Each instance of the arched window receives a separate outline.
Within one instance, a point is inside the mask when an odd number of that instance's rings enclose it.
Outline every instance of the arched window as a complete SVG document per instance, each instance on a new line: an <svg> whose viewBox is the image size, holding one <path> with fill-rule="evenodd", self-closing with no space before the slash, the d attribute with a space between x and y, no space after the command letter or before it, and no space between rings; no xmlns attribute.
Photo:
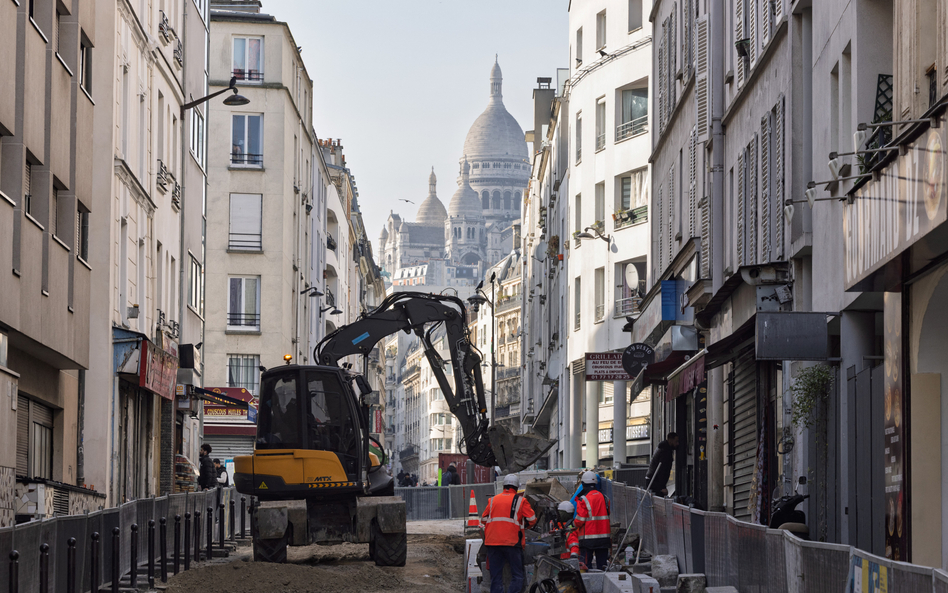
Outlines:
<svg viewBox="0 0 948 593"><path fill-rule="evenodd" d="M521 208L521 193L517 191L514 195L514 209L519 212Z"/></svg>
<svg viewBox="0 0 948 593"><path fill-rule="evenodd" d="M486 190L482 192L482 209L490 209L490 193Z"/></svg>
<svg viewBox="0 0 948 593"><path fill-rule="evenodd" d="M508 191L504 193L504 209L506 210L510 210L511 208L511 192Z"/></svg>
<svg viewBox="0 0 948 593"><path fill-rule="evenodd" d="M493 208L499 210L501 206L501 195L499 191L494 191L492 196Z"/></svg>

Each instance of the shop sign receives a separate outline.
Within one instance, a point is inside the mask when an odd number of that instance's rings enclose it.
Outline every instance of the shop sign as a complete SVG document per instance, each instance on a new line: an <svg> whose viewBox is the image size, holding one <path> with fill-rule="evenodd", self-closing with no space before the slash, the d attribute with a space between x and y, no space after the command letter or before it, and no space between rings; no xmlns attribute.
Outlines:
<svg viewBox="0 0 948 593"><path fill-rule="evenodd" d="M170 353L159 346L147 340L142 340L139 372L139 386L144 388L166 399L173 400L175 387L177 378L178 362L176 351Z"/></svg>
<svg viewBox="0 0 948 593"><path fill-rule="evenodd" d="M878 173L881 177L868 183L855 192L853 202L845 206L843 224L845 251L845 285L847 290L863 290L858 285L948 218L946 171L948 163L944 120L939 127L928 129L884 170Z"/></svg>
<svg viewBox="0 0 948 593"><path fill-rule="evenodd" d="M224 400L219 403L214 403L206 399L214 397L207 394L201 397L206 398L203 403L205 418L212 419L248 420L248 410L244 408L228 405L224 405ZM227 388L215 387L213 388L206 388L206 391L224 396L224 397L252 404L256 404L257 400L249 390L235 387Z"/></svg>
<svg viewBox="0 0 948 593"><path fill-rule="evenodd" d="M609 443L613 442L613 428L608 428L604 429L600 429L598 432L599 438L599 443Z"/></svg>
<svg viewBox="0 0 948 593"><path fill-rule="evenodd" d="M625 371L632 377L636 377L650 364L654 362L655 358L655 353L653 348L646 344L642 343L634 343L627 347L622 355L622 365Z"/></svg>
<svg viewBox="0 0 948 593"><path fill-rule="evenodd" d="M903 387L904 364L902 356L902 293L885 292L884 297L884 365L885 375L883 387L884 407L884 454L885 556L893 560L908 561L907 553L909 540L907 514L908 494L904 477L904 455L905 417Z"/></svg>
<svg viewBox="0 0 948 593"><path fill-rule="evenodd" d="M623 367L623 353L608 352L606 353L585 353L585 381L626 381L632 379Z"/></svg>
<svg viewBox="0 0 948 593"><path fill-rule="evenodd" d="M632 440L645 439L649 438L649 424L639 424L635 425L627 426L626 431L626 436L627 440Z"/></svg>
<svg viewBox="0 0 948 593"><path fill-rule="evenodd" d="M374 409L374 429L372 432L379 434L383 433L384 431L383 413L381 409Z"/></svg>

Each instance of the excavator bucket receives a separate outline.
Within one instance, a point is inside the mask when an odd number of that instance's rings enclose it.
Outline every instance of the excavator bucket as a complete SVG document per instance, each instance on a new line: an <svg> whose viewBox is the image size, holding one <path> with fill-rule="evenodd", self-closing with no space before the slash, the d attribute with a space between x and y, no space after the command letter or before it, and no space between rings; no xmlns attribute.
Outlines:
<svg viewBox="0 0 948 593"><path fill-rule="evenodd" d="M500 425L494 425L487 431L492 450L495 456L497 465L506 472L511 473L518 472L532 465L551 448L556 441L528 433L518 435L512 434L508 428Z"/></svg>

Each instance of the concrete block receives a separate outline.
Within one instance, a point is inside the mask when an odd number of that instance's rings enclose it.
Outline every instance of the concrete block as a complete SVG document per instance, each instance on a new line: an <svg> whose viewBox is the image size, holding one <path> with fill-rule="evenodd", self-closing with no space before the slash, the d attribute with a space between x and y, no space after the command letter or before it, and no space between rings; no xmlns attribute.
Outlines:
<svg viewBox="0 0 948 593"><path fill-rule="evenodd" d="M660 593L676 593L677 586L663 586L661 587L660 588Z"/></svg>
<svg viewBox="0 0 948 593"><path fill-rule="evenodd" d="M465 567L477 566L476 556L482 545L483 540L479 538L475 539L467 539L465 542L464 563Z"/></svg>
<svg viewBox="0 0 948 593"><path fill-rule="evenodd" d="M640 563L632 565L631 569L634 574L651 574L651 562L640 562Z"/></svg>
<svg viewBox="0 0 948 593"><path fill-rule="evenodd" d="M676 593L705 593L707 581L704 574L679 574Z"/></svg>
<svg viewBox="0 0 948 593"><path fill-rule="evenodd" d="M735 587L731 586L720 586L716 587L708 587L705 589L705 593L738 593L738 591Z"/></svg>
<svg viewBox="0 0 948 593"><path fill-rule="evenodd" d="M598 570L591 570L582 574L584 584L587 593L603 593L603 586L604 578L606 573Z"/></svg>
<svg viewBox="0 0 948 593"><path fill-rule="evenodd" d="M603 584L603 593L640 593L640 589L630 575L624 572L611 572L605 574L605 578Z"/></svg>
<svg viewBox="0 0 948 593"><path fill-rule="evenodd" d="M651 561L651 574L653 578L657 580L662 587L677 587L679 571L677 557L673 555L655 555Z"/></svg>
<svg viewBox="0 0 948 593"><path fill-rule="evenodd" d="M637 593L658 593L660 590L660 586L658 582L650 576L642 574L631 574L630 577L638 586Z"/></svg>

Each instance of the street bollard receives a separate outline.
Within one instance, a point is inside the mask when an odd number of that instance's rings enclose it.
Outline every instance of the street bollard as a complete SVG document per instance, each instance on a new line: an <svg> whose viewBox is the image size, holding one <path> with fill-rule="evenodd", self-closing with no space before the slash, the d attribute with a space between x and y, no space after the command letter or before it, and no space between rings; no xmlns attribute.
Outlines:
<svg viewBox="0 0 948 593"><path fill-rule="evenodd" d="M131 558L130 563L130 582L132 588L137 588L138 566L138 525L134 523L130 527L131 534L130 549L130 554Z"/></svg>
<svg viewBox="0 0 948 593"><path fill-rule="evenodd" d="M190 563L191 555L190 550L191 528L191 516L190 512L186 512L185 516L184 537L184 546L183 550L184 560L184 570L186 571L190 569ZM177 562L176 564L176 575L177 573Z"/></svg>
<svg viewBox="0 0 948 593"><path fill-rule="evenodd" d="M229 502L229 522L230 540L233 541L235 540L235 508L236 504L232 497Z"/></svg>
<svg viewBox="0 0 948 593"><path fill-rule="evenodd" d="M240 536L242 539L246 537L246 515L247 517L246 508L246 498L242 496L241 499L241 525Z"/></svg>
<svg viewBox="0 0 948 593"><path fill-rule="evenodd" d="M14 550L9 553L10 560L9 573L9 589L11 593L18 593L18 581L19 555L18 551Z"/></svg>
<svg viewBox="0 0 948 593"><path fill-rule="evenodd" d="M154 588L155 580L155 520L149 520L148 525L148 559L147 574L149 586L150 588Z"/></svg>
<svg viewBox="0 0 948 593"><path fill-rule="evenodd" d="M49 565L49 545L45 542L40 545L39 589L40 593L49 593Z"/></svg>
<svg viewBox="0 0 948 593"><path fill-rule="evenodd" d="M162 582L167 582L167 524L165 516L160 518L159 539L159 551L161 578Z"/></svg>
<svg viewBox="0 0 948 593"><path fill-rule="evenodd" d="M213 507L207 507L206 530L207 543L206 552L206 560L210 561L212 557L213 539L214 516Z"/></svg>
<svg viewBox="0 0 948 593"><path fill-rule="evenodd" d="M93 532L91 536L90 561L91 565L90 570L90 590L95 591L99 591L99 539L100 537L98 532Z"/></svg>
<svg viewBox="0 0 948 593"><path fill-rule="evenodd" d="M112 533L112 541L111 586L112 593L119 593L120 575L120 527L114 527Z"/></svg>
<svg viewBox="0 0 948 593"><path fill-rule="evenodd" d="M70 537L67 541L67 561L66 584L66 593L76 593L76 540L74 537Z"/></svg>
<svg viewBox="0 0 948 593"><path fill-rule="evenodd" d="M218 535L219 537L218 542L219 546L223 549L225 537L225 506L222 502L219 506L219 514Z"/></svg>
<svg viewBox="0 0 948 593"><path fill-rule="evenodd" d="M194 556L193 559L196 563L200 561L200 551L201 529L201 512L196 510L194 512L194 541L193 552Z"/></svg>

